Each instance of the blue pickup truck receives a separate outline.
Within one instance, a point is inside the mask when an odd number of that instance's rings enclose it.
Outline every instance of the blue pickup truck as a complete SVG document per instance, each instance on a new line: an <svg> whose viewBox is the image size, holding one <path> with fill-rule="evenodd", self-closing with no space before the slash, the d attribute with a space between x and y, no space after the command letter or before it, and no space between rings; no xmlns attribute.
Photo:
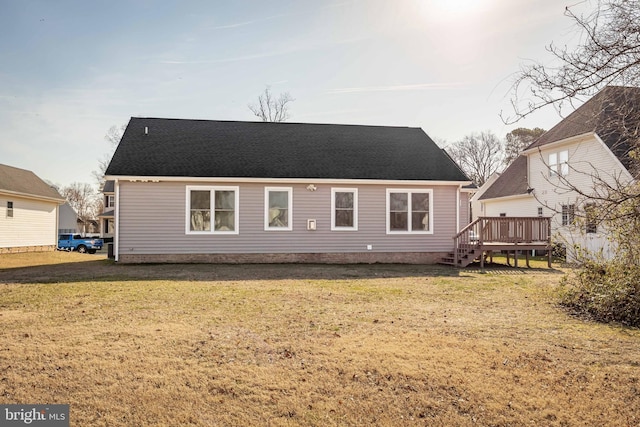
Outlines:
<svg viewBox="0 0 640 427"><path fill-rule="evenodd" d="M73 251L74 250L80 253L87 253L94 254L98 250L102 249L104 243L102 239L98 238L87 238L83 237L79 234L60 234L58 240L58 249L61 250Z"/></svg>

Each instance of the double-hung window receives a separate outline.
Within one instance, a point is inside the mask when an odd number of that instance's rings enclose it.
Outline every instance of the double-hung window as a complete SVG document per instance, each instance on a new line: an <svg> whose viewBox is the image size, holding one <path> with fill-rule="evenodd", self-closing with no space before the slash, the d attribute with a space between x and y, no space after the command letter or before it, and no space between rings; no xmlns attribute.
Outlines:
<svg viewBox="0 0 640 427"><path fill-rule="evenodd" d="M561 211L562 219L562 225L565 226L573 224L575 219L575 207L574 203L569 205L562 205L562 213Z"/></svg>
<svg viewBox="0 0 640 427"><path fill-rule="evenodd" d="M563 176L567 176L569 173L568 154L568 150L558 152L549 154L549 172L550 176L556 176L558 175Z"/></svg>
<svg viewBox="0 0 640 427"><path fill-rule="evenodd" d="M108 195L105 197L106 201L106 208L113 208L115 205L115 196L113 195Z"/></svg>
<svg viewBox="0 0 640 427"><path fill-rule="evenodd" d="M431 189L419 190L413 190L387 189L387 233L414 233L433 234L433 193Z"/></svg>
<svg viewBox="0 0 640 427"><path fill-rule="evenodd" d="M292 231L292 187L265 187L265 231Z"/></svg>
<svg viewBox="0 0 640 427"><path fill-rule="evenodd" d="M332 188L331 211L332 211L331 226L331 231L357 231L358 227L358 193L356 188Z"/></svg>
<svg viewBox="0 0 640 427"><path fill-rule="evenodd" d="M14 216L13 201L7 201L6 216L6 217L11 218Z"/></svg>
<svg viewBox="0 0 640 427"><path fill-rule="evenodd" d="M586 233L592 234L593 233L597 233L598 219L597 215L596 206L594 203L588 203L585 207L585 229Z"/></svg>
<svg viewBox="0 0 640 427"><path fill-rule="evenodd" d="M238 187L220 187L198 186L187 186L187 224L186 228L187 234L238 234L238 229L239 191Z"/></svg>

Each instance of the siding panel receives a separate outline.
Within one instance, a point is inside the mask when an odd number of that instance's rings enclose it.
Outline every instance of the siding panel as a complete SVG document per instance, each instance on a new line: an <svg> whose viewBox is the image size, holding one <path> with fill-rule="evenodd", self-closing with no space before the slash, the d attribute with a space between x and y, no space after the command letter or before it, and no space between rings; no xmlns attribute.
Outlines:
<svg viewBox="0 0 640 427"><path fill-rule="evenodd" d="M362 185L358 187L358 231L331 231L331 188L341 188L336 185L318 185L316 191L308 191L304 184L276 185L293 187L293 231L264 231L264 188L273 184L243 184L224 183L225 186L239 185L239 235L191 235L185 233L186 209L186 185L201 185L190 182L150 183L130 182L121 182L119 206L119 253L134 255L140 254L245 253L312 253L367 252L367 245L372 245L372 252L447 252L453 247L452 238L456 231L456 186L432 186L434 201L433 235L386 235L386 188L412 188L405 185L390 187L378 185ZM317 231L307 231L307 219L316 219ZM205 185L217 185L213 181Z"/></svg>
<svg viewBox="0 0 640 427"><path fill-rule="evenodd" d="M48 246L57 244L57 203L45 202L13 196L0 195L0 248L36 246ZM7 201L13 201L13 217L7 217Z"/></svg>

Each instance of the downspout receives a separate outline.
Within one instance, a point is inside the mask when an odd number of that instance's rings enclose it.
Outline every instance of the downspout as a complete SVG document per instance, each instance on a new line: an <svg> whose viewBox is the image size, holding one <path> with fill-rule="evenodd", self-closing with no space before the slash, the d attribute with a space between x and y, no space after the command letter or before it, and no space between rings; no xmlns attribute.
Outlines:
<svg viewBox="0 0 640 427"><path fill-rule="evenodd" d="M119 258L119 212L120 208L119 193L119 182L116 178L114 183L115 195L115 201L114 220L115 224L114 225L114 256L116 263Z"/></svg>
<svg viewBox="0 0 640 427"><path fill-rule="evenodd" d="M456 213L456 234L460 232L460 205L461 201L460 197L461 191L461 185L459 185L456 192L457 196Z"/></svg>

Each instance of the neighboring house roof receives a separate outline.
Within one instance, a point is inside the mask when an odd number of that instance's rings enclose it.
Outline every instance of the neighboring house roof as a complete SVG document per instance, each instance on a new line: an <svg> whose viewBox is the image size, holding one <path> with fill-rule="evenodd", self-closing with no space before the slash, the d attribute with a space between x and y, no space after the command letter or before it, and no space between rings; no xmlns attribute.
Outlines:
<svg viewBox="0 0 640 427"><path fill-rule="evenodd" d="M607 86L564 119L529 145L525 151L530 153L534 149L575 136L594 132L598 135L625 167L630 168L629 153L631 146L628 142L640 137L640 88L633 87ZM514 161L479 199L483 200L516 195L528 194L527 171L527 155L522 155Z"/></svg>
<svg viewBox="0 0 640 427"><path fill-rule="evenodd" d="M115 191L114 188L114 181L112 180L108 180L106 181L105 182L102 191L102 193L112 193Z"/></svg>
<svg viewBox="0 0 640 427"><path fill-rule="evenodd" d="M114 217L114 210L112 209L105 211L98 215L98 217Z"/></svg>
<svg viewBox="0 0 640 427"><path fill-rule="evenodd" d="M525 155L521 155L512 162L509 166L477 200L482 200L510 196L528 194L528 187L526 171L527 171L527 158Z"/></svg>
<svg viewBox="0 0 640 427"><path fill-rule="evenodd" d="M290 178L404 180L470 181L452 160L419 128L321 124L222 121L151 118L131 118L106 172L107 176L265 178Z"/></svg>
<svg viewBox="0 0 640 427"><path fill-rule="evenodd" d="M65 201L56 190L37 176L31 171L1 164L0 165L0 192L51 200L60 203Z"/></svg>
<svg viewBox="0 0 640 427"><path fill-rule="evenodd" d="M640 87L607 86L595 95L554 127L542 135L527 148L527 150L539 147L574 136L592 132L596 133L625 166L629 167L628 154L630 147L629 141L640 137Z"/></svg>

